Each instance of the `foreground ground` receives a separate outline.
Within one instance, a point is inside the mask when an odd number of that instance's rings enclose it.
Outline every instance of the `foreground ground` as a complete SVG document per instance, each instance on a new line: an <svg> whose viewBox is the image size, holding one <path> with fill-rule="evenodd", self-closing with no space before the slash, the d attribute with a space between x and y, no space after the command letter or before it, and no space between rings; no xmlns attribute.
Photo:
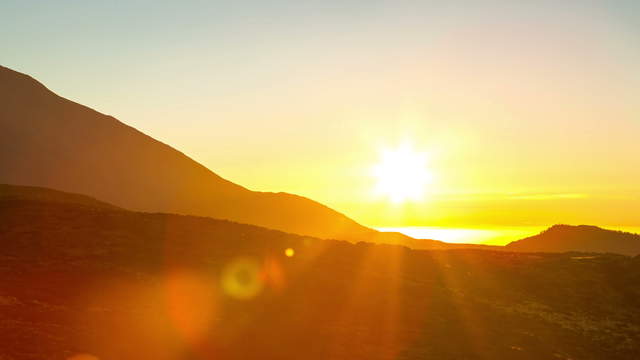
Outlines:
<svg viewBox="0 0 640 360"><path fill-rule="evenodd" d="M474 250L417 251L397 246L358 244L301 237L257 227L204 218L131 212L88 201L16 196L0 199L0 359L66 359L80 353L105 359L634 359L640 348L640 257L591 254L528 254Z"/></svg>

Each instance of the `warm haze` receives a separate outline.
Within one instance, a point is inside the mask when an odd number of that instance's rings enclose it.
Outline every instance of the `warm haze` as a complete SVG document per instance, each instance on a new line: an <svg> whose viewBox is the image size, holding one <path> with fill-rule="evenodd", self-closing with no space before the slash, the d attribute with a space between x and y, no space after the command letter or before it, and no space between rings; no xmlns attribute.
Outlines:
<svg viewBox="0 0 640 360"><path fill-rule="evenodd" d="M344 360L638 360L640 343L640 2L629 0L539 0L384 1L202 0L31 1L3 0L0 6L0 360Z"/></svg>
<svg viewBox="0 0 640 360"><path fill-rule="evenodd" d="M422 227L488 229L540 229L556 223L592 224L621 229L640 229L638 186L640 175L638 100L640 76L636 69L640 59L638 5L631 1L505 2L470 1L444 5L428 2L349 2L331 5L323 2L190 2L175 4L156 2L42 4L37 11L21 0L2 3L0 37L7 50L0 53L1 64L31 74L59 94L111 115L181 150L224 177L253 190L290 192L318 200L370 227ZM409 142L416 153L426 154L426 164L410 170L429 180L393 185L372 173L383 152L397 149ZM379 184L397 189L380 193Z"/></svg>

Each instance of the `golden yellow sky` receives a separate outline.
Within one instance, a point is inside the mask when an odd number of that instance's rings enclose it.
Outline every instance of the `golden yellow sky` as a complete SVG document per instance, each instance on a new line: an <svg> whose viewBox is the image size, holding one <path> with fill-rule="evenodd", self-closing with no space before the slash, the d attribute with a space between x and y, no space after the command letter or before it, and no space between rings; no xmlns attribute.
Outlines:
<svg viewBox="0 0 640 360"><path fill-rule="evenodd" d="M38 13L20 1L7 1L0 14L10 14L0 24L0 39L8 51L0 53L0 63L32 75L61 95L111 115L179 149L227 179L255 190L292 192L320 201L371 227L427 226L463 227L547 226L555 223L590 224L608 226L640 226L640 21L637 1L462 2L458 3L349 1L332 5L326 2L182 2L174 4L142 1L119 4L58 4L55 13L42 6ZM427 155L427 166L433 178L419 201L397 204L375 194L376 180L371 173L383 149L395 148L406 141Z"/></svg>

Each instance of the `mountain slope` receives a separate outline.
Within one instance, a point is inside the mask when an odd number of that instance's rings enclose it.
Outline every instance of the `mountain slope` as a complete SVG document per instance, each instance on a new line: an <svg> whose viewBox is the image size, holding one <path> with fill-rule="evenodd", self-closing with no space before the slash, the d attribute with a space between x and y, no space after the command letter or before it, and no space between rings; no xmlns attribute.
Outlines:
<svg viewBox="0 0 640 360"><path fill-rule="evenodd" d="M84 195L63 192L41 187L19 186L4 184L0 184L0 201L5 203L16 202L38 202L57 203L72 204L85 207L116 210L120 208Z"/></svg>
<svg viewBox="0 0 640 360"><path fill-rule="evenodd" d="M418 251L402 247L307 238L259 227L202 217L141 213L106 207L89 207L76 201L76 195L60 194L53 196L28 195L43 189L6 187L23 195L0 198L0 358L16 360L69 359L76 354L92 354L78 359L125 360L250 359L512 359L516 360L559 359L633 359L640 350L640 259L608 254L577 260L566 254L527 254L470 250ZM295 255L287 258L283 250L293 248Z"/></svg>
<svg viewBox="0 0 640 360"><path fill-rule="evenodd" d="M40 186L89 195L128 209L144 211L156 211L207 216L263 226L284 231L313 236L354 240L366 240L376 232L321 204L299 196L283 193L254 192L226 180L174 149L108 116L58 96L31 77L0 66L0 183Z"/></svg>
<svg viewBox="0 0 640 360"><path fill-rule="evenodd" d="M581 226L560 225L556 225L539 234L520 240L512 242L506 245L505 249L509 251L536 252L565 252L572 251L606 253L616 253L634 256L640 254L640 235L603 229L595 226L579 225Z"/></svg>

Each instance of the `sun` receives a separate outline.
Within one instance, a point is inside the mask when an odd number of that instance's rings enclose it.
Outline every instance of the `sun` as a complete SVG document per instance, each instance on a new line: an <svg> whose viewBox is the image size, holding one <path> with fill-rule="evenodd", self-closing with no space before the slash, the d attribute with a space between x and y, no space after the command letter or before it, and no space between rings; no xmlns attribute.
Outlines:
<svg viewBox="0 0 640 360"><path fill-rule="evenodd" d="M375 190L376 194L388 197L390 201L397 204L409 201L417 201L422 200L425 194L426 188L432 180L432 175L427 166L427 157L425 153L417 152L409 144L404 144L394 148L389 148L381 150L379 162L373 168L373 174L377 181Z"/></svg>

